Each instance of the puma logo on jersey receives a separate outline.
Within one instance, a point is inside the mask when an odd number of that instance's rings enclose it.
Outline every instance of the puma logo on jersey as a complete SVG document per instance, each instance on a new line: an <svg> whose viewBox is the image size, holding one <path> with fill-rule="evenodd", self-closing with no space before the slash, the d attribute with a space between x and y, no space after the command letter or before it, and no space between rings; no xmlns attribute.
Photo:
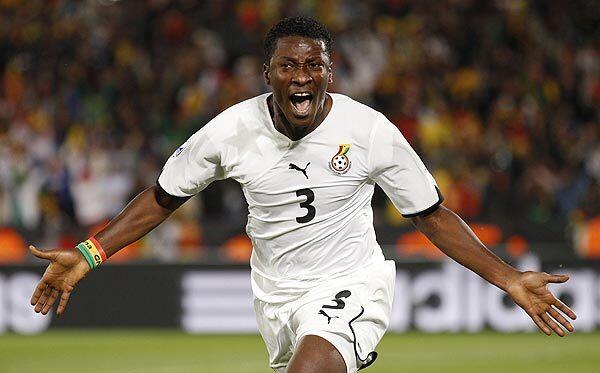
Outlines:
<svg viewBox="0 0 600 373"><path fill-rule="evenodd" d="M307 173L306 170L307 168L310 164L310 162L308 162L305 167L304 169L303 169L292 163L289 164L289 169L293 169L302 172L307 179L308 179Z"/></svg>
<svg viewBox="0 0 600 373"><path fill-rule="evenodd" d="M337 316L329 316L325 311L321 309L318 314L322 315L326 317L328 321L328 325L329 324L331 320L335 318L340 318Z"/></svg>

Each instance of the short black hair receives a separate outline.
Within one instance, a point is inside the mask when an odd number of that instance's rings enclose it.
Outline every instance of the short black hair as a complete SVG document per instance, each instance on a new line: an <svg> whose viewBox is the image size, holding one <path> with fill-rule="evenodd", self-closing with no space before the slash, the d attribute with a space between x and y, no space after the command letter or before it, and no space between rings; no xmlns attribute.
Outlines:
<svg viewBox="0 0 600 373"><path fill-rule="evenodd" d="M325 45L325 51L330 58L333 41L330 33L326 26L313 18L302 16L296 16L282 19L269 30L266 36L264 44L266 62L268 64L276 48L277 40L280 38L290 36L301 36L313 39L322 40Z"/></svg>

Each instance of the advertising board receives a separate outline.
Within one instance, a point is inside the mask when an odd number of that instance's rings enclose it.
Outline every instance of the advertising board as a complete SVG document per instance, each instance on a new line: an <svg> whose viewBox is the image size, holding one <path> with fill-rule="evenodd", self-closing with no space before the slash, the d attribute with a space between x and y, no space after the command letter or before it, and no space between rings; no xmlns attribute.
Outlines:
<svg viewBox="0 0 600 373"><path fill-rule="evenodd" d="M256 333L257 329L253 311L249 269L245 267L232 267L228 268L185 265L107 265L97 270L83 281L73 293L66 313L58 319L53 313L45 317L34 313L29 303L30 295L45 268L37 266L0 267L0 333L9 331L25 334L40 333L52 327L162 327L179 328L192 333ZM526 314L516 306L505 294L476 275L451 261L437 263L398 264L394 305L389 331L400 332L412 329L427 332L476 332L487 328L503 332L532 331L535 327ZM600 263L587 261L564 263L540 263L535 256L527 256L514 265L524 270L542 270L570 274L571 280L565 284L551 286L556 295L573 308L579 318L573 323L578 331L593 331L600 325Z"/></svg>

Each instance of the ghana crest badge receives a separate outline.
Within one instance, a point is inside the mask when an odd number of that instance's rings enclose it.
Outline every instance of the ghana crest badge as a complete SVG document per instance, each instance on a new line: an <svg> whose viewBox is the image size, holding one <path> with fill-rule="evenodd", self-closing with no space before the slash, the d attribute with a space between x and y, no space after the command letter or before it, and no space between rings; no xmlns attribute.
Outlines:
<svg viewBox="0 0 600 373"><path fill-rule="evenodd" d="M337 153L334 155L329 164L330 169L337 174L345 174L349 170L351 166L351 162L346 154L347 154L350 148L350 144L341 144Z"/></svg>

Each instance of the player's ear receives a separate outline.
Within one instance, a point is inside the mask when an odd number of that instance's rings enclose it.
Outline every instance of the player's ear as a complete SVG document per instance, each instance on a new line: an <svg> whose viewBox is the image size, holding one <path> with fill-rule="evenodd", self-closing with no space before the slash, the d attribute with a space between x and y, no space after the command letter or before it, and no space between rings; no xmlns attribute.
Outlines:
<svg viewBox="0 0 600 373"><path fill-rule="evenodd" d="M329 84L333 83L333 62L330 62L329 65L328 78L328 82Z"/></svg>
<svg viewBox="0 0 600 373"><path fill-rule="evenodd" d="M270 70L269 66L265 63L263 65L263 76L267 85L270 85Z"/></svg>

